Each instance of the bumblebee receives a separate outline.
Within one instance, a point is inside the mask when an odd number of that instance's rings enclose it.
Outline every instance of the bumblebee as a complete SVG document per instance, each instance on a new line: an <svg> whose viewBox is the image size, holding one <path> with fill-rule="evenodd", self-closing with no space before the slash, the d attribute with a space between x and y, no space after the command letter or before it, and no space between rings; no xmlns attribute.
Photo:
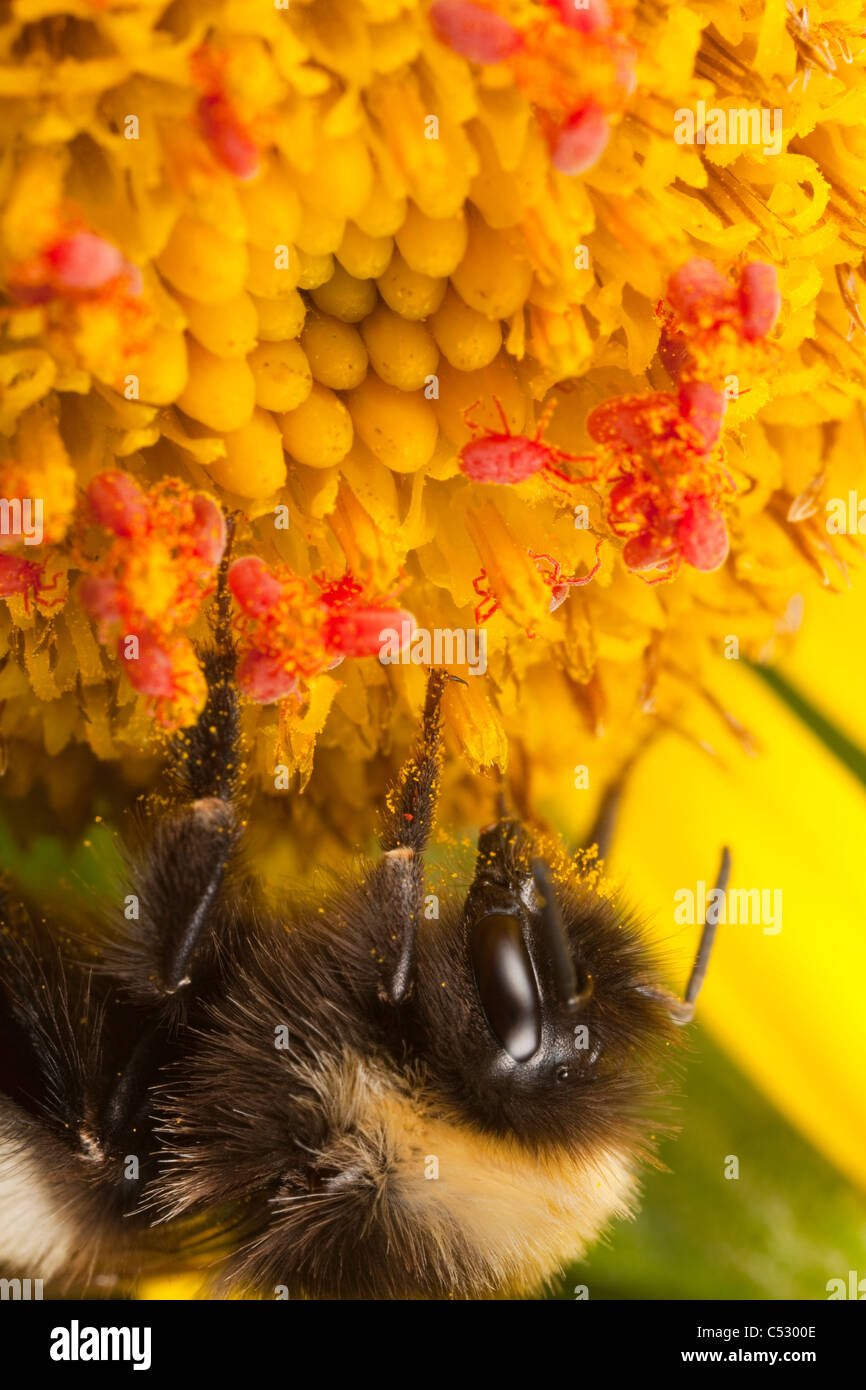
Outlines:
<svg viewBox="0 0 866 1390"><path fill-rule="evenodd" d="M670 1042L693 1013L715 927L708 921L684 1001L668 994L638 927L621 905L591 888L574 858L546 854L543 838L505 812L480 832L474 877L465 898L442 896L431 914L423 858L433 827L443 750L444 672L430 673L420 739L383 810L380 857L336 878L317 896L268 905L243 859L238 708L224 578L215 640L204 653L209 698L199 721L177 738L170 761L171 811L153 817L143 844L128 849L124 900L138 911L106 923L90 955L63 923L38 928L11 896L4 897L0 951L0 1269L45 1280L48 1290L84 1293L119 1287L186 1256L207 1264L212 1295L342 1299L517 1297L536 1294L611 1221L636 1209L640 1169L652 1156L670 1089Z"/></svg>

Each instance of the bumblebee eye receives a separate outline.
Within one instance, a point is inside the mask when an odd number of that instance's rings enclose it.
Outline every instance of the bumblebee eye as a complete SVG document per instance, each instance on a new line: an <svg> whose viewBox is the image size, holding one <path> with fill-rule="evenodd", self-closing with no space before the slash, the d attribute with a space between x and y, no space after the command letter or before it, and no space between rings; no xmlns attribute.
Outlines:
<svg viewBox="0 0 866 1390"><path fill-rule="evenodd" d="M541 1011L532 965L522 937L518 920L510 915L495 913L480 918L472 928L470 946L471 958L480 999L490 1027L504 1048L515 1061L526 1061L538 1051L541 1039Z"/></svg>

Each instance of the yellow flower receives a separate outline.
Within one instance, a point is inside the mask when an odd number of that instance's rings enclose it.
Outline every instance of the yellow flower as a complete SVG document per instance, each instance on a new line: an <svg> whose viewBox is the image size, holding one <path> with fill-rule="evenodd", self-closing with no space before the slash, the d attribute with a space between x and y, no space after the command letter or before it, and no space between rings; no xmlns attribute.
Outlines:
<svg viewBox="0 0 866 1390"><path fill-rule="evenodd" d="M862 1024L859 994L851 984L866 968L862 923L866 899L857 864L866 828L866 791L753 672L736 662L721 659L714 673L712 689L725 708L737 710L755 736L756 755L749 756L732 732L715 739L715 758L695 744L667 734L641 758L629 783L610 867L630 898L653 917L654 934L669 955L672 986L683 989L695 949L698 928L675 924L676 895L684 890L697 894L700 879L710 891L721 845L729 844L733 858L732 891L764 890L760 919L720 926L708 981L700 1000L699 1017L788 1119L854 1181L866 1186L866 1105L862 1080ZM824 670L838 655L824 633L812 645L822 653ZM559 808L578 827L577 795ZM848 714L855 686L846 675Z"/></svg>
<svg viewBox="0 0 866 1390"><path fill-rule="evenodd" d="M102 471L120 468L145 490L169 477L239 513L234 550L286 568L303 585L347 572L370 593L395 593L424 630L487 626L488 672L454 724L472 766L535 761L538 794L549 799L562 775L537 730L532 698L581 729L598 776L615 771L652 729L677 728L714 738L713 661L730 631L753 656L790 643L789 600L812 582L843 588L859 554L855 538L827 534L823 504L860 483L866 356L857 287L865 248L860 193L866 171L864 45L855 6L843 0L799 20L775 3L714 7L617 7L614 19L574 25L569 8L536 0L485 0L517 40L499 54L471 54L425 0L269 9L224 1L199 12L94 6L75 29L13 11L0 60L13 151L3 168L0 268L8 293L0 324L2 467L41 455L34 477L52 502L36 582L7 566L5 627L19 631L4 681L0 730L30 750L26 765L38 777L42 740L135 765L148 718L81 606L81 579L95 562L77 543L82 494ZM260 774L272 769L278 737L301 782L318 757L301 839L328 847L329 808L347 796L363 828L371 823L374 794L346 792L345 754L368 766L383 748L386 717L407 738L421 689L417 671L350 656L332 675L313 678L283 708L249 707L248 733ZM624 441L626 401L652 398L655 433L684 409L681 392L695 385L725 395L723 406L691 401L689 459L649 491L636 474L671 458ZM543 469L507 485L466 475L466 446L502 431L535 443L555 470L596 479L582 487ZM737 125L729 142L679 142L677 129L702 109L781 111L781 126L756 143ZM655 310L679 274L709 262L718 289L693 316ZM743 288L757 263L779 281L778 326L753 335ZM160 537L137 563L141 603L171 608L168 574L153 575ZM598 451L586 423L602 406L621 431L598 470L569 461ZM174 636L196 641L205 629L196 604Z"/></svg>

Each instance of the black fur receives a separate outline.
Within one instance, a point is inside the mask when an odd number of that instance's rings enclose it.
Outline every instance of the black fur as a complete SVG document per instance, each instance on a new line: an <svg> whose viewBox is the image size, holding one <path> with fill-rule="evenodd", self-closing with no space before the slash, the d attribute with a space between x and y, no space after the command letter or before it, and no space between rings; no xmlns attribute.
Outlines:
<svg viewBox="0 0 866 1390"><path fill-rule="evenodd" d="M590 1029L594 1046L565 1065L555 1038L526 1068L509 1062L487 1023L469 960L472 923L492 901L525 904L533 836L506 821L488 838L468 898L439 897L438 917L425 917L422 852L432 827L441 756L441 674L431 676L420 748L407 766L386 810L381 861L358 867L312 900L267 910L230 862L237 846L238 707L231 680L233 658L216 650L206 658L211 691L204 715L177 743L174 779L179 798L131 869L131 889L141 902L138 920L118 919L92 970L77 967L55 943L28 945L26 923L12 922L3 940L0 1029L5 1055L20 1059L3 1073L3 1092L66 1146L70 1198L83 1188L111 1194L102 1217L137 1233L130 1274L166 1231L222 1231L221 1275L248 1291L320 1297L481 1296L497 1292L495 1277L457 1227L433 1238L394 1180L393 1140L374 1118L380 1092L475 1133L498 1136L539 1158L555 1149L578 1157L606 1144L643 1159L650 1156L650 1119L659 1120L660 1062L672 1033L663 1004L642 991L656 975L638 932L620 908L585 888L573 864L560 865L553 874L569 947L595 988L578 1019ZM130 1153L140 1157L141 1177L130 1183L121 1170ZM276 1046L280 1027L288 1027L289 1047Z"/></svg>

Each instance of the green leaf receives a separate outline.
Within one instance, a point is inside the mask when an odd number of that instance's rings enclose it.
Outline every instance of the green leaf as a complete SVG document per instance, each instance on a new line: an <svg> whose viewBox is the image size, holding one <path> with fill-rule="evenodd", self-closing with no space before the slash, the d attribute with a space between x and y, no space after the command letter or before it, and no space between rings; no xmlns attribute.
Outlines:
<svg viewBox="0 0 866 1390"><path fill-rule="evenodd" d="M575 1285L587 1284L590 1299L827 1299L827 1280L847 1276L851 1268L866 1276L866 1199L791 1128L705 1033L696 1028L692 1056L684 1078L680 1137L663 1146L662 1157L672 1172L652 1172L645 1182L645 1198L637 1220L614 1227L607 1240L589 1251L586 1260L572 1268L549 1297L560 1299L574 1298ZM727 1156L739 1159L739 1179L725 1179Z"/></svg>

